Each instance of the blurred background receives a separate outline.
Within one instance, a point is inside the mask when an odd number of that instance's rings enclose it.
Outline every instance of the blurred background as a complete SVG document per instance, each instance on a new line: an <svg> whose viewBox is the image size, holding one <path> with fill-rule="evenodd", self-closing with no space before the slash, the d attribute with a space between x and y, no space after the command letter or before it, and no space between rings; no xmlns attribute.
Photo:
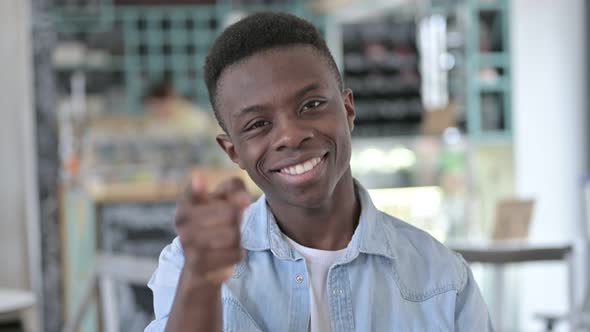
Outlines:
<svg viewBox="0 0 590 332"><path fill-rule="evenodd" d="M590 193L588 90L590 5L585 0L69 0L1 0L0 5L0 319L0 331L141 331L153 317L151 292L145 287L161 249L173 239L174 200L193 170L205 173L211 186L232 175L249 178L227 160L213 140L218 129L208 101L202 67L208 47L224 27L256 10L287 11L310 20L322 31L345 79L345 85L354 91L357 118L353 135L352 172L369 190L379 208L425 230L469 260L498 331L590 331L590 258L588 240ZM249 191L260 196L260 190L249 180Z"/></svg>

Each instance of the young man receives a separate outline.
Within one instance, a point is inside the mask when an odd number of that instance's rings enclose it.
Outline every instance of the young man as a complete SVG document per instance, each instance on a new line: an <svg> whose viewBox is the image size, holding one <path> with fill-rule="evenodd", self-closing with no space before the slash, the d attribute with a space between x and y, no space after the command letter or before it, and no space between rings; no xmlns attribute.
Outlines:
<svg viewBox="0 0 590 332"><path fill-rule="evenodd" d="M350 167L351 137L355 117L352 90L343 89L341 76L319 32L307 22L288 14L260 13L248 17L229 27L216 40L207 57L205 74L211 102L218 120L225 133L217 137L218 143L231 159L244 169L265 194L242 213L249 200L242 183L237 180L228 181L212 193L205 193L203 180L195 177L187 194L178 205L176 224L179 237L163 250L158 267L149 284L154 294L155 319L145 331L492 331L488 312L467 263L424 232L377 210L363 186L352 178Z"/></svg>

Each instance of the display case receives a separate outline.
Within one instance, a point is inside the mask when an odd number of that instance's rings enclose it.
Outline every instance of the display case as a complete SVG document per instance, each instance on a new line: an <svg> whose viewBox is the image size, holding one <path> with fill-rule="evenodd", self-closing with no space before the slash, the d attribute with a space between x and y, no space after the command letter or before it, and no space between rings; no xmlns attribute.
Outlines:
<svg viewBox="0 0 590 332"><path fill-rule="evenodd" d="M417 135L424 110L421 97L421 83L419 67L419 54L417 46L416 26L412 18L392 14L367 21L347 22L342 25L343 78L346 86L354 91L355 108L356 114L354 136L368 136Z"/></svg>
<svg viewBox="0 0 590 332"><path fill-rule="evenodd" d="M465 0L466 19L465 58L467 90L466 96L467 118L467 127L470 137L481 142L510 142L512 133L511 96L511 70L509 32L510 26L509 22L510 8L508 0Z"/></svg>
<svg viewBox="0 0 590 332"><path fill-rule="evenodd" d="M99 0L89 1L59 1L53 12L54 21L58 34L58 42L53 58L55 67L62 86L62 95L67 96L70 92L69 83L72 73L78 73L87 77L89 94L99 97L109 107L103 107L103 111L137 113L142 111L142 98L150 84L165 78L170 80L178 93L204 109L210 109L209 101L203 77L203 67L206 54L215 37L227 25L250 12L258 10L270 10L290 12L310 20L323 30L323 18L308 10L307 1L297 0L293 1L275 0L271 1L237 0L200 1L194 0L179 1L143 0Z"/></svg>

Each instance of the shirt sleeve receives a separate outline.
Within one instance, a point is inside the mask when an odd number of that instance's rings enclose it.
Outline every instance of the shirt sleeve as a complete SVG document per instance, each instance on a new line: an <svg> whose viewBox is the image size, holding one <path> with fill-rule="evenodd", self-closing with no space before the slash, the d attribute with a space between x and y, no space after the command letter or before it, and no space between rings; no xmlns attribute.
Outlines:
<svg viewBox="0 0 590 332"><path fill-rule="evenodd" d="M175 295L181 271L184 264L184 257L178 236L167 246L163 249L159 257L158 266L148 283L148 287L152 290L155 319L145 328L145 332L159 332L164 331Z"/></svg>
<svg viewBox="0 0 590 332"><path fill-rule="evenodd" d="M471 270L467 263L461 258L465 269L466 269L466 278L465 285L458 294L455 310L455 332L470 331L475 331L490 332L494 331L487 307L482 296L478 286L474 278Z"/></svg>

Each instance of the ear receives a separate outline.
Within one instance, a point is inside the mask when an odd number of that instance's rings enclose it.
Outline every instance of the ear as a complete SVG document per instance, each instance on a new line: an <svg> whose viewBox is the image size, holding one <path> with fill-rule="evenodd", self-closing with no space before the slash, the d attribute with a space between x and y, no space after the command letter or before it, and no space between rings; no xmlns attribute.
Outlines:
<svg viewBox="0 0 590 332"><path fill-rule="evenodd" d="M343 98L344 105L348 122L350 131L352 132L354 125L355 114L354 105L354 99L352 90L347 88L348 89L344 89L342 94Z"/></svg>
<svg viewBox="0 0 590 332"><path fill-rule="evenodd" d="M235 149L235 147L228 134L219 134L216 138L217 143L233 162L237 164L241 169L245 169L245 167L242 163Z"/></svg>

